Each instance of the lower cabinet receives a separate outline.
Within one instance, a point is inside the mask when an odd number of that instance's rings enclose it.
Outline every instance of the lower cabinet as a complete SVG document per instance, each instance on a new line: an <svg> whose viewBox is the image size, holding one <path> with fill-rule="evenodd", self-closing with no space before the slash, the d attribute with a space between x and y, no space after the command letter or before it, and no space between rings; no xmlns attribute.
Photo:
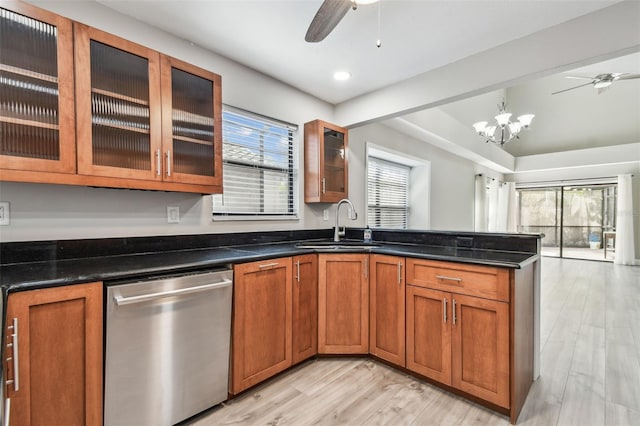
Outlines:
<svg viewBox="0 0 640 426"><path fill-rule="evenodd" d="M406 294L406 367L410 370L446 385L451 385L451 355L450 294L435 290L411 285L407 285Z"/></svg>
<svg viewBox="0 0 640 426"><path fill-rule="evenodd" d="M268 378L292 365L292 259L288 257L236 265L234 269L234 306L232 328L232 351L230 393L236 394Z"/></svg>
<svg viewBox="0 0 640 426"><path fill-rule="evenodd" d="M319 254L318 329L318 354L369 354L369 254Z"/></svg>
<svg viewBox="0 0 640 426"><path fill-rule="evenodd" d="M292 359L293 365L317 354L318 320L318 261L316 253L293 257L293 287L292 291L293 297L292 350Z"/></svg>
<svg viewBox="0 0 640 426"><path fill-rule="evenodd" d="M370 326L369 353L399 366L405 367L405 284L404 273L405 259L400 257L372 254L370 258Z"/></svg>
<svg viewBox="0 0 640 426"><path fill-rule="evenodd" d="M506 270L492 267L470 265L460 265L444 262L410 259L407 262L407 296L406 300L407 320L407 368L433 380L460 390L501 407L510 408L511 404L510 312L511 280Z"/></svg>
<svg viewBox="0 0 640 426"><path fill-rule="evenodd" d="M463 391L505 408L509 407L510 399L509 380L510 376L509 335L509 307L508 303L455 294L451 294L452 323L452 386Z"/></svg>
<svg viewBox="0 0 640 426"><path fill-rule="evenodd" d="M10 400L10 411L9 425L102 425L103 324L102 303L102 283L92 283L11 293L8 298L5 360L7 387L6 397Z"/></svg>

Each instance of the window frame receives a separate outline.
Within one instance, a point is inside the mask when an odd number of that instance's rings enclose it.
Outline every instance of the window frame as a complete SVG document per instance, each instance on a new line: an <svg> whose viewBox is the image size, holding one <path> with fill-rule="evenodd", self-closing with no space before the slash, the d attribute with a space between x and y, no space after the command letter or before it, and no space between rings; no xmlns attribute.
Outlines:
<svg viewBox="0 0 640 426"><path fill-rule="evenodd" d="M398 158L394 158L391 160L384 158L380 155L376 155L373 151L367 154L366 182L367 194L367 226L373 229L409 229L410 217L411 211L410 198L411 174L413 166L401 163ZM371 195L369 189L371 165L373 161L378 162L378 164L390 164L394 167L398 167L406 170L405 202L404 207L384 207L377 203L372 205ZM402 227L385 228L371 224L372 218L370 212L371 209L377 209L381 215L384 210L404 211L404 219Z"/></svg>
<svg viewBox="0 0 640 426"><path fill-rule="evenodd" d="M223 169L228 165L239 167L248 166L240 162L228 161L224 158L225 144L225 113L229 112L250 119L288 129L289 133L288 166L287 170L277 167L263 164L254 168L260 172L259 184L261 188L259 195L261 200L265 198L264 183L264 173L269 171L276 172L286 172L289 185L287 193L287 213L262 212L218 211L217 200L223 199L224 195L225 174L223 170L223 194L213 194L212 201L212 215L213 221L253 221L276 220L284 221L291 220L299 220L299 197L298 190L299 184L298 179L299 175L298 168L299 127L300 126L229 105L223 104L222 118L223 132ZM264 145L258 150L261 157L265 156ZM264 209L264 201L261 201L261 208Z"/></svg>

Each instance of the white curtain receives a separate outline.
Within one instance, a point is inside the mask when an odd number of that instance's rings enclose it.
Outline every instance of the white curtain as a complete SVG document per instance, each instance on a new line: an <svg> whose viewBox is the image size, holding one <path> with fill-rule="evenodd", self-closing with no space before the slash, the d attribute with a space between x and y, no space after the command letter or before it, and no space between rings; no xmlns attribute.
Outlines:
<svg viewBox="0 0 640 426"><path fill-rule="evenodd" d="M475 176L475 192L474 215L474 228L476 232L487 232L487 187L486 183L487 181L485 176L481 174Z"/></svg>
<svg viewBox="0 0 640 426"><path fill-rule="evenodd" d="M513 233L517 232L517 226L516 191L514 182L506 182L499 185L497 201L497 225L495 231L498 232L506 232Z"/></svg>
<svg viewBox="0 0 640 426"><path fill-rule="evenodd" d="M635 265L635 259L633 218L632 180L630 175L618 175L618 190L617 205L616 228L615 257L613 263L623 265Z"/></svg>
<svg viewBox="0 0 640 426"><path fill-rule="evenodd" d="M501 232L499 228L500 227L499 220L500 211L499 200L499 187L500 185L498 181L494 179L490 179L488 183L488 193L487 197L488 211L488 226L487 228L489 232Z"/></svg>

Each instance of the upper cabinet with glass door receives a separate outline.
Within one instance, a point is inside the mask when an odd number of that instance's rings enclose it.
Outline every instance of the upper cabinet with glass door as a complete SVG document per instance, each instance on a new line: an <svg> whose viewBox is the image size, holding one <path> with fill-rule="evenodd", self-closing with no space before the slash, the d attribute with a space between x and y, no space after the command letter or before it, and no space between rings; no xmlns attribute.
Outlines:
<svg viewBox="0 0 640 426"><path fill-rule="evenodd" d="M344 128L319 120L315 120L305 124L304 129L305 151L304 155L305 161L305 203L326 202L332 203L348 197L348 176L347 159L348 131Z"/></svg>
<svg viewBox="0 0 640 426"><path fill-rule="evenodd" d="M160 57L159 53L93 28L79 24L74 24L75 40L78 158L78 173L86 175L162 181L160 75Z"/></svg>
<svg viewBox="0 0 640 426"><path fill-rule="evenodd" d="M72 32L72 22L67 19L21 2L0 0L0 169L11 170L2 172L2 180L14 174L23 174L35 171L44 172L75 173L76 169Z"/></svg>
<svg viewBox="0 0 640 426"><path fill-rule="evenodd" d="M78 169L81 174L158 182L149 189L187 190L200 189L209 193L222 192L221 125L221 79L218 75L93 28L74 23L75 33L76 86L78 110Z"/></svg>
<svg viewBox="0 0 640 426"><path fill-rule="evenodd" d="M168 181L217 186L218 192L222 192L222 127L221 76L170 57L161 56L161 72L163 128L164 179Z"/></svg>

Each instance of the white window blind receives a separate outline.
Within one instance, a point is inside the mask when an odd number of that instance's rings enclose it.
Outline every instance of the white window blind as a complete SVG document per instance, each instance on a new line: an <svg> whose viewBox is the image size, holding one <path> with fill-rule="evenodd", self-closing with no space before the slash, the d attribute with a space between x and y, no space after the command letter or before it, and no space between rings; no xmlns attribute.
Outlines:
<svg viewBox="0 0 640 426"><path fill-rule="evenodd" d="M369 156L368 161L368 225L373 228L407 229L409 209L408 197L409 193L409 176L411 168L402 164L392 162Z"/></svg>
<svg viewBox="0 0 640 426"><path fill-rule="evenodd" d="M241 110L225 106L223 113L223 194L213 196L213 215L268 216L296 216L296 209L294 194L294 140L297 135L297 126L281 122Z"/></svg>

